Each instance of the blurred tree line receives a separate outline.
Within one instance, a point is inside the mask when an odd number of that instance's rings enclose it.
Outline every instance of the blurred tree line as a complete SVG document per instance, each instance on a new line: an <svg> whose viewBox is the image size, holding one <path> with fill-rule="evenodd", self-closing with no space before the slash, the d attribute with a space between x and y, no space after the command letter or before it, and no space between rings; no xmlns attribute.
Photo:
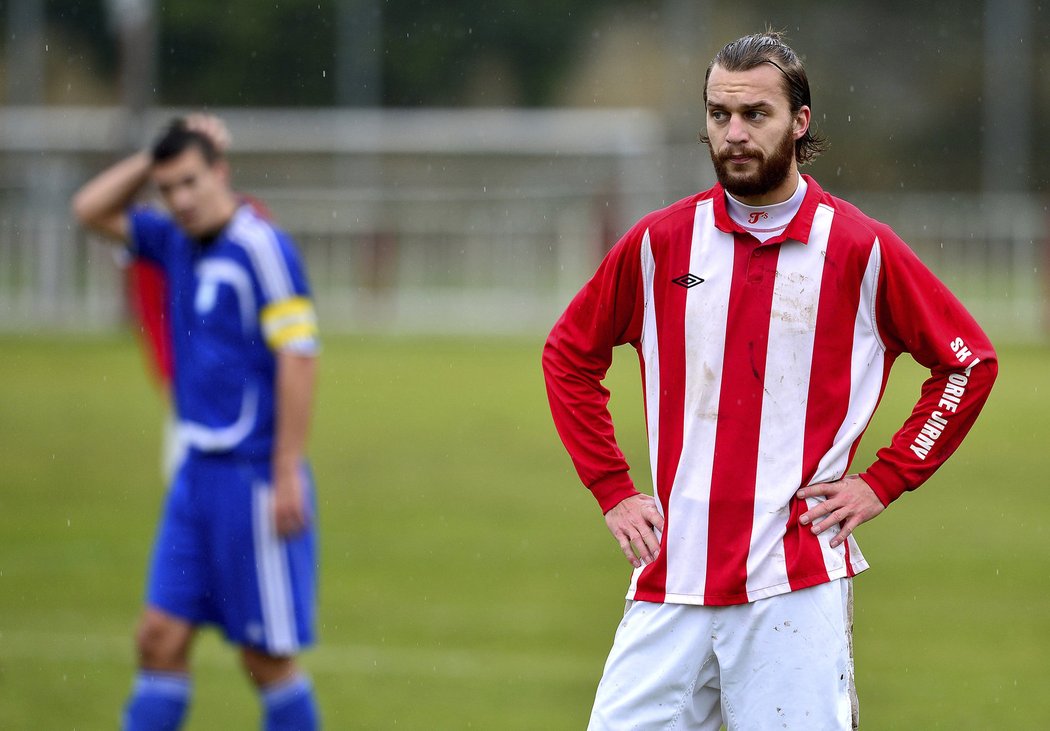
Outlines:
<svg viewBox="0 0 1050 731"><path fill-rule="evenodd" d="M806 61L814 91L814 121L831 138L832 150L813 167L825 179L834 175L847 188L891 189L904 179L912 189L977 189L1008 179L1008 188L1047 189L1042 141L1050 131L1050 88L1040 70L1050 67L1050 8L1039 0L950 0L928 4L899 0L870 3L806 0L790 4L761 0L745 3L708 0L227 0L154 0L155 72L151 103L178 106L317 106L377 104L390 107L459 106L644 106L663 112L675 141L689 142L702 122L700 91L707 62L722 43L768 26L783 31ZM48 103L113 103L120 100L120 54L115 19L140 0L0 0L0 8L16 3L42 3L46 19L49 74L59 80L48 95ZM998 36L988 34L989 18L1012 17Z"/></svg>
<svg viewBox="0 0 1050 731"><path fill-rule="evenodd" d="M497 62L521 104L535 106L550 103L575 43L597 11L639 0L420 0L409 2L393 0L224 0L156 0L158 69L156 102L164 105L327 106L339 103L339 44L352 41L365 44L379 57L380 103L389 106L457 106L470 103L471 84L480 65ZM44 0L48 25L72 52L70 62L83 64L100 76L115 81L119 62L112 17L120 0ZM379 35L346 33L340 14L350 18L374 15Z"/></svg>

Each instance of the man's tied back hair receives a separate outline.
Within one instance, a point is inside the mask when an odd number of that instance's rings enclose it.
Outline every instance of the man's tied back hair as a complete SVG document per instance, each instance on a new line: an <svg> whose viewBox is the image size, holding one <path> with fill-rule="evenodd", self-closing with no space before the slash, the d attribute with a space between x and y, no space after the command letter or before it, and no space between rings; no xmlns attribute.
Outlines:
<svg viewBox="0 0 1050 731"><path fill-rule="evenodd" d="M769 30L765 32L749 35L728 43L715 55L706 71L703 93L705 108L707 101L707 87L712 68L717 65L730 72L748 71L766 62L778 69L783 76L792 114L797 113L803 105L812 108L810 87L804 66L795 51L784 42L784 37L780 32ZM813 132L811 118L811 126L802 137L795 142L796 161L801 165L811 161L828 148L827 139ZM710 142L706 133L702 132L700 138L702 142Z"/></svg>
<svg viewBox="0 0 1050 731"><path fill-rule="evenodd" d="M222 157L220 152L210 138L204 134L189 128L185 118L178 117L173 119L157 138L152 147L151 154L153 163L160 163L168 161L180 155L188 149L195 147L199 150L208 165L212 165Z"/></svg>

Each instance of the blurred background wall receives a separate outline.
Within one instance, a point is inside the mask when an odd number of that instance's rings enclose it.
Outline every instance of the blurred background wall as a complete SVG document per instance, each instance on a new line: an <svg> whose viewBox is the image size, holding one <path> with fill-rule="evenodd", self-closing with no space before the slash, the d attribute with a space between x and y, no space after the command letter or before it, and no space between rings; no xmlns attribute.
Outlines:
<svg viewBox="0 0 1050 731"><path fill-rule="evenodd" d="M807 169L823 186L892 224L1000 340L1045 340L1047 300L1047 138L1050 107L1050 8L1033 0L849 3L820 0L792 3L661 0L441 0L283 0L278 4L245 0L2 0L0 80L0 330L107 330L125 321L120 261L77 229L68 213L68 196L98 169L146 143L171 115L203 107L227 117L235 139L231 156L238 188L262 199L299 242L307 258L325 331L543 332L610 245L641 214L713 184L707 152L695 139L703 121L700 95L707 62L724 42L767 27L784 31L807 65L814 94L814 121L831 142L830 150Z"/></svg>

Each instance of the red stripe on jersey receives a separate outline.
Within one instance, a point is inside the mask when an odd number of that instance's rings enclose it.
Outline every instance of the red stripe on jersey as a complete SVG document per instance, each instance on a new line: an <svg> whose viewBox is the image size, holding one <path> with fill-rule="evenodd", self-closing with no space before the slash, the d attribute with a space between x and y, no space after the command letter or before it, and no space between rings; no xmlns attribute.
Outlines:
<svg viewBox="0 0 1050 731"><path fill-rule="evenodd" d="M708 545L718 549L708 552L705 603L715 605L747 601L747 565L752 533L761 417L771 308L779 246L755 246L755 239L737 234L734 238L734 270L730 296L724 360L710 495Z"/></svg>
<svg viewBox="0 0 1050 731"><path fill-rule="evenodd" d="M851 371L854 331L861 294L860 290L870 249L859 249L846 245L841 229L841 217L833 218L826 259L836 264L824 268L814 341L812 374L820 374L810 380L803 452L802 485L809 485L828 446L833 443L839 429L847 415L851 390ZM791 512L784 541L788 576L793 590L813 585L814 576L826 581L827 575L820 542L809 527L798 524L798 518L807 509L804 500L792 500Z"/></svg>

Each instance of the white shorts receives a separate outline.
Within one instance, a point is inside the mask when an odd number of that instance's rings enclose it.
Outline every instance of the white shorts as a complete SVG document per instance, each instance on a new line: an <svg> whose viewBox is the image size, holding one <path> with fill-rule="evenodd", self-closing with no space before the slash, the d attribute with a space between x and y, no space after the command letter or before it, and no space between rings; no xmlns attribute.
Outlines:
<svg viewBox="0 0 1050 731"><path fill-rule="evenodd" d="M852 588L848 578L740 605L719 607L631 602L618 629L598 690L588 729L592 731L662 730L717 731L724 724L729 731L760 731L782 729L847 731L856 727L857 706L854 687L851 632Z"/></svg>

